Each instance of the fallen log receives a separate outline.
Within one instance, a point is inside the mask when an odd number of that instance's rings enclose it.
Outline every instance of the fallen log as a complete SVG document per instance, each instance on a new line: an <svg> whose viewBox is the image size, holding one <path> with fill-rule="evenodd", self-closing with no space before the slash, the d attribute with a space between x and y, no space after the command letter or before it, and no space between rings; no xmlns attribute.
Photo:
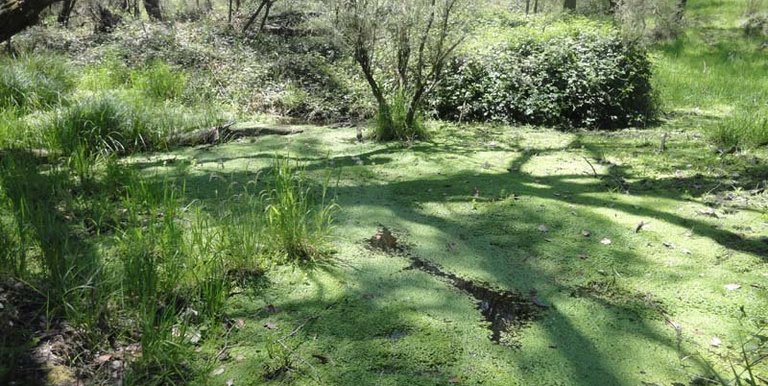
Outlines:
<svg viewBox="0 0 768 386"><path fill-rule="evenodd" d="M174 146L187 146L210 145L219 144L246 137L252 137L264 135L288 135L301 133L305 130L299 126L283 125L273 125L248 122L237 124L233 122L229 122L222 125L213 127L200 129L186 133L182 133L172 137L170 144Z"/></svg>

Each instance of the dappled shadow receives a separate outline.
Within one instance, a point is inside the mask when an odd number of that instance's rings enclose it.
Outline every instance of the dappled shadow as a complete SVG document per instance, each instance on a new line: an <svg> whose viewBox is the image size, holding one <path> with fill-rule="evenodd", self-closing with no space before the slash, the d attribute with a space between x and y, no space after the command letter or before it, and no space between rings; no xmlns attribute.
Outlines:
<svg viewBox="0 0 768 386"><path fill-rule="evenodd" d="M638 251L595 249L596 240L574 240L566 234L579 234L578 224L589 224L604 230L619 245L632 230L615 226L614 220L568 208L610 208L617 212L683 227L726 248L753 254L765 260L768 253L767 243L713 226L712 221L658 208L599 196L617 185L617 193L625 197L685 200L684 191L699 185L698 192L714 192L721 185L717 178L699 175L689 177L650 179L634 175L633 169L608 163L601 173L591 172L584 161L584 172L536 176L524 170L535 157L562 152L584 154L595 163L610 146L600 149L572 142L547 148L522 147L515 143L486 147L487 152L513 152L506 172L495 170L438 170L414 178L393 181L373 176L331 187L337 201L346 212L366 208L386 209L390 216L370 219L360 226L373 226L375 221L399 229L421 226L436 230L447 243L446 251L433 249L441 240L407 240L415 245L413 253L431 264L438 264L451 272L477 272L461 279L491 281L492 286L523 292L537 289L543 301L552 303L536 327L545 331L554 344L548 349L571 364L560 371L574 384L625 384L625 374L613 368L605 350L607 343L585 333L584 327L574 325L572 310L561 310L557 302L572 296L601 317L601 324L646 341L652 341L680 358L688 356L680 341L679 332L653 294L626 292L620 279L613 279L617 289L599 293L578 291L595 281L595 273L569 263L569 259L585 258L601 272L637 276L648 270L648 264ZM421 363L423 358L404 358L403 352L392 348L393 341L399 341L411 326L408 314L439 312L450 314L453 303L441 295L432 298L429 306L408 304L379 306L378 298L394 297L406 290L430 292L447 284L426 278L402 281L396 275L427 275L423 273L394 273L387 283L369 273L354 272L361 280L334 301L328 301L329 294L319 283L317 298L281 305L295 313L308 314L334 304L324 316L303 328L305 336L328 336L343 347L326 347L348 356L337 360L352 361L355 355L366 355L367 363L377 363L373 368L323 372L326 379L345 385L355 380L387 376L403 381L426 376L432 383L444 383L449 376L441 371L456 365L464 353L451 335L457 333L447 326L435 327L452 351L447 362ZM320 172L337 167L364 169L371 166L387 168L399 157L409 152L427 159L441 153L458 157L471 156L479 141L462 143L462 138L453 143L421 143L409 148L381 148L339 157L319 158L297 156L308 172ZM208 174L188 174L183 177L191 192L190 200L216 201L215 189L235 181L244 184L253 177L254 171L228 170L222 182L212 183ZM523 346L518 353L509 354L519 368L539 367L542 353ZM461 204L467 210L438 216L423 209L428 205L443 203ZM554 246L536 225L547 224L551 232L560 232L569 242ZM756 181L768 173L764 165L753 165L747 174ZM464 254L476 257L471 262L453 257L454 242L460 244ZM242 158L269 160L274 155L258 151ZM632 353L618 349L616 354L631 359ZM669 326L666 334L659 331L658 324ZM698 363L698 372L707 367ZM406 374L414 378L397 378Z"/></svg>

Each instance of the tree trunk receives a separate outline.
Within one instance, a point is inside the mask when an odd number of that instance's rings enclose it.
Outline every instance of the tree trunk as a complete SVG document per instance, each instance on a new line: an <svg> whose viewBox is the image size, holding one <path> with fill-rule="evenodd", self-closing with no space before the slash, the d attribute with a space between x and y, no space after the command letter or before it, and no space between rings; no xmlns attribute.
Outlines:
<svg viewBox="0 0 768 386"><path fill-rule="evenodd" d="M263 9L267 4L269 0L262 0L259 6L252 16L248 20L243 28L243 33L244 33L249 29Z"/></svg>
<svg viewBox="0 0 768 386"><path fill-rule="evenodd" d="M76 0L64 0L61 10L57 18L58 23L63 26L68 26L69 20L76 3Z"/></svg>
<svg viewBox="0 0 768 386"><path fill-rule="evenodd" d="M47 7L61 0L0 0L0 42L6 41L12 36L25 28L34 24L38 21L39 14Z"/></svg>
<svg viewBox="0 0 768 386"><path fill-rule="evenodd" d="M304 132L304 127L300 126L282 125L269 125L247 122L239 124L233 122L229 122L222 125L179 134L171 136L170 143L174 146L186 146L209 145L217 144L227 142L235 139L247 137L252 137L264 135L290 135Z"/></svg>
<svg viewBox="0 0 768 386"><path fill-rule="evenodd" d="M677 0L677 4L676 8L675 19L678 23L682 22L684 16L685 10L687 4L687 0Z"/></svg>
<svg viewBox="0 0 768 386"><path fill-rule="evenodd" d="M259 32L263 32L266 24L266 22L269 16L271 8L274 2L273 0L269 0L264 11L264 15L263 15L259 30Z"/></svg>
<svg viewBox="0 0 768 386"><path fill-rule="evenodd" d="M160 0L144 0L144 6L150 19L157 20L162 20L162 14L160 6Z"/></svg>
<svg viewBox="0 0 768 386"><path fill-rule="evenodd" d="M576 0L564 0L564 9L569 11L574 12L576 11Z"/></svg>

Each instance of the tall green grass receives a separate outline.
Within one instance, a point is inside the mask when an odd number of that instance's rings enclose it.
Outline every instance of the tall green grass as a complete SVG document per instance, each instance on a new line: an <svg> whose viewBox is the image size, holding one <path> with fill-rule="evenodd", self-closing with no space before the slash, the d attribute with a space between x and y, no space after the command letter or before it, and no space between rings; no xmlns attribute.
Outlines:
<svg viewBox="0 0 768 386"><path fill-rule="evenodd" d="M721 121L715 126L709 129L707 133L711 141L722 148L734 147L745 148L753 148L768 145L768 108L761 110L757 109L750 111L742 111Z"/></svg>
<svg viewBox="0 0 768 386"><path fill-rule="evenodd" d="M422 115L418 115L412 125L407 125L407 117L410 100L406 93L398 93L392 97L390 103L384 108L379 108L375 116L373 136L376 140L383 141L399 140L410 141L418 139L425 140L429 140L429 134L421 116Z"/></svg>
<svg viewBox="0 0 768 386"><path fill-rule="evenodd" d="M63 103L75 85L75 78L71 65L64 60L55 56L31 55L17 59L5 58L0 58L0 109L16 108L26 112L38 109L45 109Z"/></svg>
<svg viewBox="0 0 768 386"><path fill-rule="evenodd" d="M300 167L292 165L290 160L277 157L274 162L272 170L272 179L269 189L262 193L266 206L266 225L265 232L275 252L283 255L287 260L295 262L313 262L328 256L329 252L327 248L329 235L337 205L327 197L328 179L319 193L314 189Z"/></svg>

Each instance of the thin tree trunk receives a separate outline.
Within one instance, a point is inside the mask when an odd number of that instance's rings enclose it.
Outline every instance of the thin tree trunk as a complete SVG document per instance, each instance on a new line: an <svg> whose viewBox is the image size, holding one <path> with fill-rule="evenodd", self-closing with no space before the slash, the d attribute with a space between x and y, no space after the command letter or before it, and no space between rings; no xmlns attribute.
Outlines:
<svg viewBox="0 0 768 386"><path fill-rule="evenodd" d="M47 7L61 0L38 0L34 1L26 0L0 0L0 42L6 41L12 36L25 28L34 24L38 21L40 13Z"/></svg>
<svg viewBox="0 0 768 386"><path fill-rule="evenodd" d="M266 23L266 22L269 16L271 8L274 2L275 1L269 0L268 0L260 26L259 31L263 33Z"/></svg>
<svg viewBox="0 0 768 386"><path fill-rule="evenodd" d="M677 4L676 8L675 19L678 23L682 22L684 16L685 10L687 4L687 0L677 0Z"/></svg>
<svg viewBox="0 0 768 386"><path fill-rule="evenodd" d="M539 0L534 0L534 14L537 14L539 11Z"/></svg>
<svg viewBox="0 0 768 386"><path fill-rule="evenodd" d="M144 0L144 6L147 13L151 19L156 20L161 20L163 19L161 10L160 5L160 0Z"/></svg>
<svg viewBox="0 0 768 386"><path fill-rule="evenodd" d="M265 7L269 0L262 0L258 8L257 9L248 20L243 28L243 33L247 31L255 21L256 19L259 15L264 7Z"/></svg>
<svg viewBox="0 0 768 386"><path fill-rule="evenodd" d="M64 0L61 10L57 18L58 23L63 26L67 27L73 10L76 4L76 0Z"/></svg>
<svg viewBox="0 0 768 386"><path fill-rule="evenodd" d="M525 13L527 15L529 15L530 5L530 0L526 0Z"/></svg>
<svg viewBox="0 0 768 386"><path fill-rule="evenodd" d="M564 10L569 10L567 11L575 12L576 10L576 5L577 1L575 0L564 0L564 4L563 6Z"/></svg>
<svg viewBox="0 0 768 386"><path fill-rule="evenodd" d="M232 21L233 9L233 0L229 0L228 3L228 22L230 25Z"/></svg>

